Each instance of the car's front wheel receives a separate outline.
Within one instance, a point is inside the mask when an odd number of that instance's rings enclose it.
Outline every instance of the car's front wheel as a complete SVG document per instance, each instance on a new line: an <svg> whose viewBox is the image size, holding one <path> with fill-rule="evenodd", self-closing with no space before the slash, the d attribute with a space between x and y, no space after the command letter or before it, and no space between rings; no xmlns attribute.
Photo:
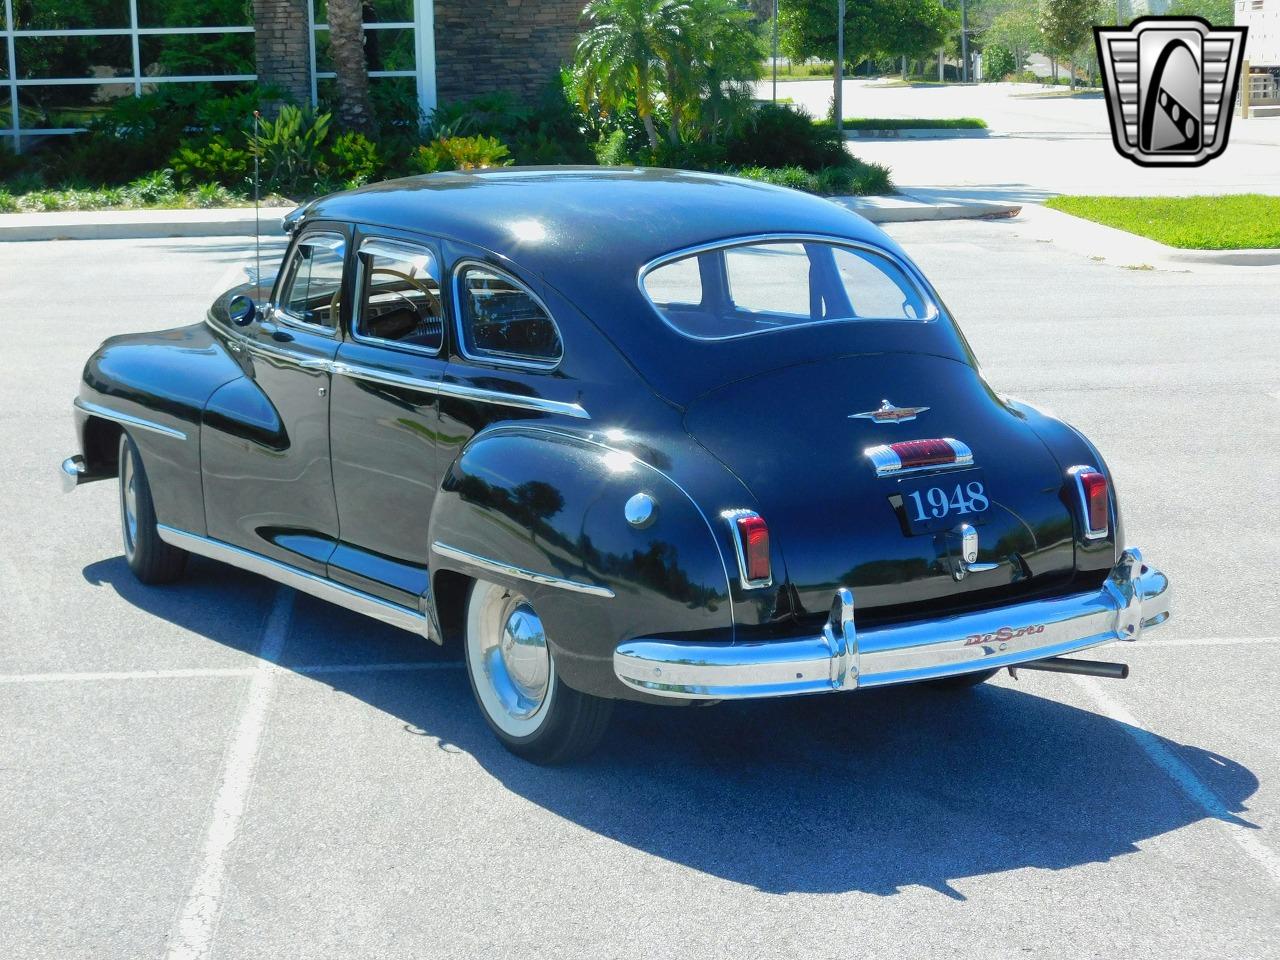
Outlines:
<svg viewBox="0 0 1280 960"><path fill-rule="evenodd" d="M612 701L584 694L565 685L556 674L555 663L541 619L528 599L517 591L486 581L474 581L469 592L466 621L466 664L473 692L488 725L507 749L526 760L542 764L564 763L584 756L597 746L607 727L613 705Z"/></svg>
<svg viewBox="0 0 1280 960"><path fill-rule="evenodd" d="M132 572L142 583L151 585L175 582L184 574L188 553L165 542L159 536L155 511L150 488L138 449L127 433L122 432L119 444L119 490L122 536L126 560Z"/></svg>

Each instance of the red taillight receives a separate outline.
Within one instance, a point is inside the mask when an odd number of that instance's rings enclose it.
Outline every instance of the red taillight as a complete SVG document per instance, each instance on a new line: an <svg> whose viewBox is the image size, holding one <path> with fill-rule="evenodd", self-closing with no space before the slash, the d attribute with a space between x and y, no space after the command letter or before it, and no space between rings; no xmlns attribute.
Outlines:
<svg viewBox="0 0 1280 960"><path fill-rule="evenodd" d="M1108 484L1105 475L1091 467L1077 467L1072 469L1080 494L1086 537L1097 538L1105 536L1109 531L1109 507Z"/></svg>
<svg viewBox="0 0 1280 960"><path fill-rule="evenodd" d="M908 468L955 463L957 458L957 452L947 439L921 439L896 442L888 445L890 450L897 455L903 467Z"/></svg>
<svg viewBox="0 0 1280 960"><path fill-rule="evenodd" d="M745 510L727 511L725 515L733 525L739 553L740 572L747 587L766 585L771 579L770 542L767 524L757 513Z"/></svg>

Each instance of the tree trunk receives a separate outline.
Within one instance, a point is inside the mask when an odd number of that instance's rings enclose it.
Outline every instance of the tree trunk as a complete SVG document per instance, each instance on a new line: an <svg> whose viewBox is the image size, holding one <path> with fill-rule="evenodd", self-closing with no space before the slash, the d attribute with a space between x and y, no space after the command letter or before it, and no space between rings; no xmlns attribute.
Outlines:
<svg viewBox="0 0 1280 960"><path fill-rule="evenodd" d="M1069 61L1070 79L1069 89L1074 93L1076 82L1076 74L1075 57L1073 53Z"/></svg>
<svg viewBox="0 0 1280 960"><path fill-rule="evenodd" d="M367 64L365 56L362 20L362 5L360 0L328 0L328 14L331 58L334 66L338 96L338 123L344 128L370 134L376 133L375 117L369 93L369 81Z"/></svg>
<svg viewBox="0 0 1280 960"><path fill-rule="evenodd" d="M659 143L651 113L645 113L641 118L649 141L650 147L654 149L658 147Z"/></svg>
<svg viewBox="0 0 1280 960"><path fill-rule="evenodd" d="M681 117L677 95L677 79L672 64L667 64L666 69L668 107L670 116L668 133L670 144L675 145L680 144L680 121Z"/></svg>

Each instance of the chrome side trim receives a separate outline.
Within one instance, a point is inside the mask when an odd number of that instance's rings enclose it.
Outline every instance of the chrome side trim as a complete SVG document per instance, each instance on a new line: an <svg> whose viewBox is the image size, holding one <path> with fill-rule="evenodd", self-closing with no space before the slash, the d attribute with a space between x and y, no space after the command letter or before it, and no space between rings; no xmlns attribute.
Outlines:
<svg viewBox="0 0 1280 960"><path fill-rule="evenodd" d="M350 610L417 634L433 639L429 618L421 613L281 562L224 542L186 532L163 524L157 524L157 531L161 539L175 547L255 573Z"/></svg>
<svg viewBox="0 0 1280 960"><path fill-rule="evenodd" d="M467 399L547 413L563 415L578 419L591 420L590 414L578 403L562 401L489 390L448 382L438 382L431 387L439 394L463 399Z"/></svg>
<svg viewBox="0 0 1280 960"><path fill-rule="evenodd" d="M896 266L914 286L930 310L925 317L910 319L902 318L901 322L913 323L934 321L942 315L938 299L919 271L912 264L886 248L836 235L797 233L768 233L739 236L705 243L686 248L658 257L642 266L638 272L636 282L639 291L663 323L682 336L706 342L737 339L774 332L778 329L790 330L831 323L850 322L865 318L851 318L811 321L778 328L747 332L726 337L695 337L683 331L670 321L649 295L644 284L645 277L650 272L672 262L712 251L753 244L786 242L807 243L820 243L860 250L879 256Z"/></svg>
<svg viewBox="0 0 1280 960"><path fill-rule="evenodd" d="M120 412L90 401L85 401L78 397L73 402L74 406L86 413L126 425L176 439L186 440L188 436L185 432L148 420Z"/></svg>
<svg viewBox="0 0 1280 960"><path fill-rule="evenodd" d="M752 517L760 519L759 514L752 510L741 508L722 511L721 517L727 521L731 530L736 553L741 583L745 589L765 588L772 585L771 567L769 577L753 580L749 579L745 547L737 520Z"/></svg>
<svg viewBox="0 0 1280 960"><path fill-rule="evenodd" d="M973 466L974 458L971 449L964 443L953 438L940 438L953 449L955 456L954 462L905 467L899 457L888 444L878 445L864 449L864 455L871 460L878 477L899 476L922 472L951 470Z"/></svg>
<svg viewBox="0 0 1280 960"><path fill-rule="evenodd" d="M272 347L261 343L233 329L220 325L207 314L203 321L217 334L228 338L230 350L237 351L242 348L248 350L250 354L284 362L303 369L328 372L332 372L332 361L317 357L299 357L286 349Z"/></svg>
<svg viewBox="0 0 1280 960"><path fill-rule="evenodd" d="M591 416L580 404L477 388L451 382L422 380L343 361L335 361L329 365L331 370L335 374L396 387L421 390L439 395L478 401L589 420Z"/></svg>
<svg viewBox="0 0 1280 960"><path fill-rule="evenodd" d="M540 573L515 565L493 560L435 540L432 545L434 551L441 555L491 572L524 580L588 595L605 598L615 598L615 592L610 588Z"/></svg>
<svg viewBox="0 0 1280 960"><path fill-rule="evenodd" d="M613 658L615 674L626 687L676 699L746 699L829 692L913 682L1013 665L1067 654L1114 641L1138 639L1144 629L1166 622L1170 614L1169 582L1161 572L1143 563L1139 550L1128 549L1098 592L1018 604L952 617L856 630L854 595L845 588L837 590L829 619L821 634L741 644L640 639L619 644Z"/></svg>

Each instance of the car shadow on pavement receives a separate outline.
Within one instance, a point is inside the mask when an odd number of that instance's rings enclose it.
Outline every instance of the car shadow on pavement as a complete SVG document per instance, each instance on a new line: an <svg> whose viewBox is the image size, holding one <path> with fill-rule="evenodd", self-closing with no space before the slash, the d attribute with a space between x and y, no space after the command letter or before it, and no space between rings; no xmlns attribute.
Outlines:
<svg viewBox="0 0 1280 960"><path fill-rule="evenodd" d="M300 594L281 664L400 720L412 750L466 751L503 787L570 822L651 855L773 894L860 891L887 896L914 884L963 900L954 880L1024 868L1059 870L1136 853L1141 842L1208 818L1136 744L1124 725L1054 697L1080 698L1080 690L1066 678L1027 673L1015 684L1004 679L961 694L911 687L792 699L678 708L619 703L611 730L595 755L571 767L541 768L516 759L496 743L472 702L465 671L455 662L449 669L329 672L318 667L447 661L448 653L414 636ZM208 599L211 580L231 593L261 588L262 580L229 567L194 559L187 582L162 589L139 586L119 557L85 567L85 579L114 588L128 603L238 650L257 633L231 624ZM1234 815L1259 786L1251 771L1227 758L1155 735L1158 741L1199 776Z"/></svg>

